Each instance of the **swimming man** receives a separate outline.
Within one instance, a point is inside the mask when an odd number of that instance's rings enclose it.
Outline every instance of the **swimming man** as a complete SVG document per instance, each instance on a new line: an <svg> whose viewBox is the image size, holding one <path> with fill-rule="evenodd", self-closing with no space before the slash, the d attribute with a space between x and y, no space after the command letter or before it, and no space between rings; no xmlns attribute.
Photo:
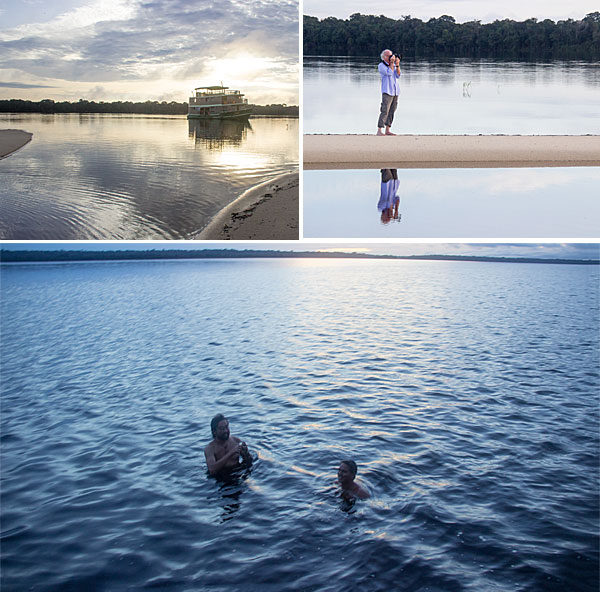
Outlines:
<svg viewBox="0 0 600 592"><path fill-rule="evenodd" d="M252 464L252 458L245 442L230 434L229 423L227 419L221 414L217 414L211 421L211 431L214 439L206 446L204 451L209 472L214 476L222 472L245 466L249 468ZM242 463L238 458L242 456Z"/></svg>
<svg viewBox="0 0 600 592"><path fill-rule="evenodd" d="M357 470L357 464L352 460L346 460L341 462L338 471L338 481L341 487L342 491L341 495L346 501L350 501L355 498L366 499L370 497L370 494L366 488L355 481Z"/></svg>

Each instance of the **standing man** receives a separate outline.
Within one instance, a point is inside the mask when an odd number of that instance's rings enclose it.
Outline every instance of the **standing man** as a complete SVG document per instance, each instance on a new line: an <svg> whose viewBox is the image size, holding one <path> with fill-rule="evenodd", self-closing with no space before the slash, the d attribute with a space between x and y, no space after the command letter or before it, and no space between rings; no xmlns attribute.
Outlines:
<svg viewBox="0 0 600 592"><path fill-rule="evenodd" d="M378 67L379 73L381 77L381 84L382 100L377 133L378 136L389 135L395 135L390 130L397 105L399 90L399 79L401 75L400 68L400 57L394 56L390 50L386 49L381 54L381 61Z"/></svg>
<svg viewBox="0 0 600 592"><path fill-rule="evenodd" d="M206 446L204 451L208 470L212 475L216 475L226 470L228 471L243 466L251 466L252 462L252 458L249 452L247 445L238 438L230 435L228 420L222 414L218 414L211 420L211 431L214 439ZM243 462L238 461L241 455Z"/></svg>

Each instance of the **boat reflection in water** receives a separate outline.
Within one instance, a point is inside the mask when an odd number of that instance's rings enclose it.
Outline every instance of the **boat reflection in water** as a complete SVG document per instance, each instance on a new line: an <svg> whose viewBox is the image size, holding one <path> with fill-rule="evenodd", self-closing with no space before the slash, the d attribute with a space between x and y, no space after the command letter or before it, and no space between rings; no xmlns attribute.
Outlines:
<svg viewBox="0 0 600 592"><path fill-rule="evenodd" d="M381 185L380 196L377 207L381 215L381 224L388 224L393 220L400 222L401 218L399 211L399 205L400 201L399 192L399 182L397 173L397 169L381 169Z"/></svg>
<svg viewBox="0 0 600 592"><path fill-rule="evenodd" d="M210 149L221 150L229 146L239 146L246 140L247 136L248 130L252 131L252 126L248 119L192 119L188 120L189 137L197 144Z"/></svg>

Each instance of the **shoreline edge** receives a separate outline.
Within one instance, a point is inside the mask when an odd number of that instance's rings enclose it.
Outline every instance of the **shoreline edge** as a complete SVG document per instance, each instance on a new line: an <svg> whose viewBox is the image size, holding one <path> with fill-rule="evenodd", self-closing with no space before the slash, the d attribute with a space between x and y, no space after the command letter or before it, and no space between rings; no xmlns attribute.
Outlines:
<svg viewBox="0 0 600 592"><path fill-rule="evenodd" d="M247 190L231 203L220 210L204 229L192 236L192 240L297 240L299 236L299 172L290 172L266 181Z"/></svg>

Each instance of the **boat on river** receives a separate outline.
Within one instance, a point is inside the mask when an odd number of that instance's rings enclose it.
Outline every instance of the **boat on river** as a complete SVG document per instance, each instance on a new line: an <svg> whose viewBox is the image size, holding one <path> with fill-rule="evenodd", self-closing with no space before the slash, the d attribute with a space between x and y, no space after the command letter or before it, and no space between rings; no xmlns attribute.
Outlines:
<svg viewBox="0 0 600 592"><path fill-rule="evenodd" d="M194 91L194 96L190 97L188 109L188 119L213 119L236 118L246 118L252 113L252 106L248 105L248 101L240 91L236 90L231 90L227 87L221 85L217 86L198 87Z"/></svg>

